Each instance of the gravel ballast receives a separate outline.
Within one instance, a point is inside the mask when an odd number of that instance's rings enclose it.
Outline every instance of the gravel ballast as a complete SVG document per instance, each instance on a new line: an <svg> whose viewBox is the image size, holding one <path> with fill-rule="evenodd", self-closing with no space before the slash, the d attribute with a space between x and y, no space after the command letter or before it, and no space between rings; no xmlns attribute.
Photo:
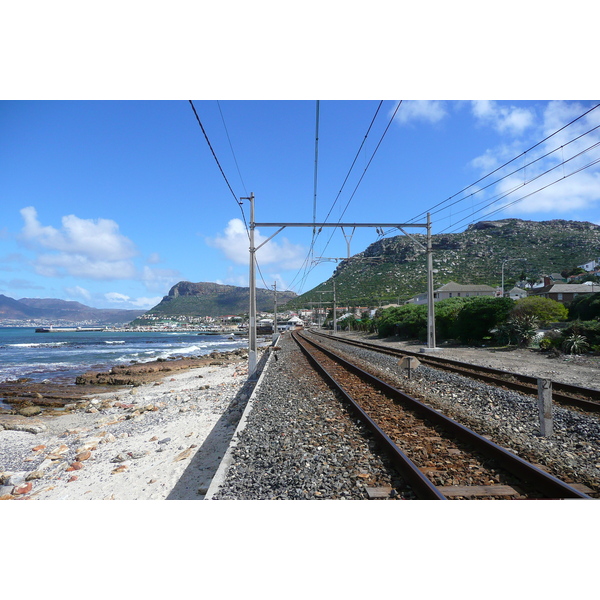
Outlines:
<svg viewBox="0 0 600 600"><path fill-rule="evenodd" d="M261 385L255 391L255 402L245 428L239 435L232 453L232 463L214 499L289 499L330 498L364 499L369 497L368 489L392 487L390 498L414 498L403 485L401 478L386 462L369 439L327 386L309 374L308 364L299 363L300 354L290 336L283 336L277 358L269 362ZM548 437L541 436L536 398L497 388L457 375L423 366L413 371L410 381L400 369L396 358L328 341L329 346L357 358L401 389L567 482L585 484L596 492L600 491L600 421L599 417L553 405L553 434Z"/></svg>

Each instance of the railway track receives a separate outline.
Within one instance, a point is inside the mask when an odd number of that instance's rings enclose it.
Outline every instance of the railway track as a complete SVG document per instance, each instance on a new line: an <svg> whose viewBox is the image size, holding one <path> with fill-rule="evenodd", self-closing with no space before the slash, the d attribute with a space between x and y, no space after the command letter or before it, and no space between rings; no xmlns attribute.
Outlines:
<svg viewBox="0 0 600 600"><path fill-rule="evenodd" d="M401 358L408 356L416 357L421 363L431 367L442 369L456 373L494 385L529 395L537 396L538 390L537 378L489 367L476 365L432 355L385 347L381 345L372 343L333 336L319 332L311 331L311 334L342 343L366 349ZM562 405L574 407L590 412L600 413L600 391L558 382L552 382L552 399Z"/></svg>
<svg viewBox="0 0 600 600"><path fill-rule="evenodd" d="M395 466L420 499L470 498L508 498L512 499L571 498L586 499L590 497L522 459L480 435L384 382L303 334L296 332L293 337L307 357L328 382L345 398L359 418L366 424L393 460Z"/></svg>

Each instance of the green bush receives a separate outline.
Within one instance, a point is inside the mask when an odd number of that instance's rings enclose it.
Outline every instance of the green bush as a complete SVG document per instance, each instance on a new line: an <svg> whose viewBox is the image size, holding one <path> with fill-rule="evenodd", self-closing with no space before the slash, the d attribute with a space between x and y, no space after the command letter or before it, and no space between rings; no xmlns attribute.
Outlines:
<svg viewBox="0 0 600 600"><path fill-rule="evenodd" d="M557 349L561 346L563 339L562 333L558 330L551 330L545 332L543 337L539 343L540 350L545 352L553 349Z"/></svg>
<svg viewBox="0 0 600 600"><path fill-rule="evenodd" d="M595 293L578 296L570 303L568 311L569 313L569 319L574 320L588 321L600 318L600 293Z"/></svg>
<svg viewBox="0 0 600 600"><path fill-rule="evenodd" d="M509 298L497 298L485 296L481 297L469 298L467 303L463 307L458 314L455 323L455 335L462 343L477 342L491 335L491 331L500 324L506 321L516 301Z"/></svg>
<svg viewBox="0 0 600 600"><path fill-rule="evenodd" d="M526 347L530 345L536 334L538 325L537 320L531 315L511 315L507 321L498 325L495 335L497 342L502 345L516 345L520 347Z"/></svg>
<svg viewBox="0 0 600 600"><path fill-rule="evenodd" d="M456 338L455 326L457 317L464 306L469 302L469 298L462 298L448 298L435 303L435 313L436 335L436 340L446 340Z"/></svg>
<svg viewBox="0 0 600 600"><path fill-rule="evenodd" d="M596 321L573 321L569 326L562 331L562 341L566 341L570 336L579 335L584 337L590 346L600 345L600 322Z"/></svg>
<svg viewBox="0 0 600 600"><path fill-rule="evenodd" d="M564 339L563 345L563 349L566 353L573 354L582 354L586 352L589 348L589 344L587 340L584 335L578 334L573 334Z"/></svg>
<svg viewBox="0 0 600 600"><path fill-rule="evenodd" d="M392 307L378 311L376 318L376 326L380 336L385 337L396 335L406 338L417 338L419 335L419 331L427 326L427 305L422 305L408 304L397 307Z"/></svg>
<svg viewBox="0 0 600 600"><path fill-rule="evenodd" d="M552 322L563 321L567 319L569 314L567 308L561 303L551 299L535 296L531 296L516 301L512 314L519 317L526 316L530 316L534 318L543 326Z"/></svg>

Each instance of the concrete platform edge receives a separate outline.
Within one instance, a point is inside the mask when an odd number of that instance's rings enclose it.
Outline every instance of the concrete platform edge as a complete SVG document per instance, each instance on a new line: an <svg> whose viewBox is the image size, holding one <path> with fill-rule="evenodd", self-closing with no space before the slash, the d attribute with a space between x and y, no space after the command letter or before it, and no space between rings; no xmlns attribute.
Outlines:
<svg viewBox="0 0 600 600"><path fill-rule="evenodd" d="M270 352L268 357L250 397L242 414L239 422L233 435L232 440L227 450L224 455L205 495L204 500L213 500L213 496L218 492L225 478L228 469L232 461L232 452L238 442L240 432L244 430L246 426L248 417L253 408L256 395L261 385L266 372L273 357L273 352ZM272 346L276 346L280 336L273 342Z"/></svg>

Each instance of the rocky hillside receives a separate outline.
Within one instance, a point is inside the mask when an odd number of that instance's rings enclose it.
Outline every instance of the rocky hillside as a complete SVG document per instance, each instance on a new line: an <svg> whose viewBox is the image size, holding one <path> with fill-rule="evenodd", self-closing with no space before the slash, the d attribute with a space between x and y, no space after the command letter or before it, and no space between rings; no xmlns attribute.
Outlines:
<svg viewBox="0 0 600 600"><path fill-rule="evenodd" d="M249 288L203 282L199 283L194 283L183 281L172 287L167 296L165 296L159 304L147 312L146 316L152 315L161 317L174 316L217 316L247 314L249 309ZM257 288L256 292L257 300L257 311L272 311L274 302L274 291ZM278 306L297 297L295 293L287 291L277 291Z"/></svg>
<svg viewBox="0 0 600 600"><path fill-rule="evenodd" d="M476 284L501 285L502 260L524 258L528 260L510 262L505 265L505 282L508 286L524 272L528 279L572 268L600 256L600 226L587 222L556 220L539 222L516 219L505 219L497 221L484 221L471 225L462 233L432 235L435 288L454 280L461 284ZM335 279L338 303L371 304L388 303L402 301L426 290L426 253L406 236L400 235L381 240L372 244L363 252L339 264L332 277L321 285L298 297L294 305L319 301L318 290L330 290ZM411 234L425 246L427 236Z"/></svg>

